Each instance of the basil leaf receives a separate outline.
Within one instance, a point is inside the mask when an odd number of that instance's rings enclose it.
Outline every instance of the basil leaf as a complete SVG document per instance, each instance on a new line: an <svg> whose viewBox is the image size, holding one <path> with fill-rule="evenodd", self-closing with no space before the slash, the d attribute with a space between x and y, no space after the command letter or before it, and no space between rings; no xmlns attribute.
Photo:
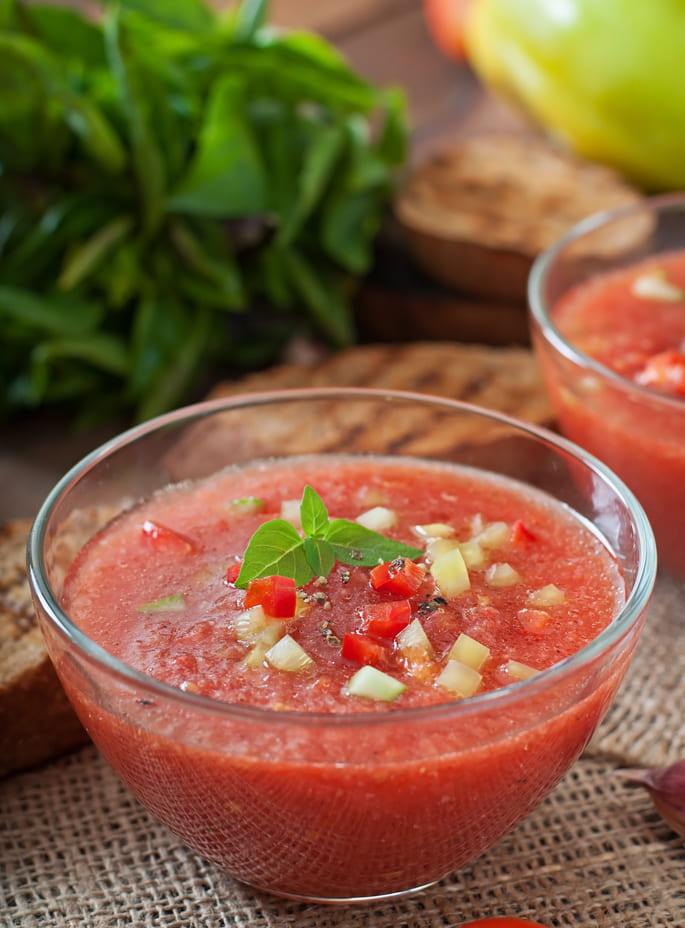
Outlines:
<svg viewBox="0 0 685 928"><path fill-rule="evenodd" d="M320 538L315 538L305 537L303 544L308 563L317 577L327 577L330 573L334 566L336 558L332 547L328 542Z"/></svg>
<svg viewBox="0 0 685 928"><path fill-rule="evenodd" d="M309 582L315 575L306 557L303 540L292 524L282 519L274 519L264 523L255 531L246 549L242 566L235 584L237 588L246 588L250 581L257 578L279 575L293 578L297 586L302 586Z"/></svg>
<svg viewBox="0 0 685 928"><path fill-rule="evenodd" d="M422 550L392 539L358 524L344 519L334 519L330 523L325 539L331 544L337 560L347 565L371 566L402 556L412 559L424 554Z"/></svg>
<svg viewBox="0 0 685 928"><path fill-rule="evenodd" d="M164 163L151 127L150 109L151 105L150 94L143 91L142 62L131 54L126 47L126 35L117 7L109 7L104 22L105 46L111 74L114 79L120 102L122 113L126 121L131 148L131 158L135 172L139 196L144 230L149 234L157 230L163 217L163 201L166 183Z"/></svg>
<svg viewBox="0 0 685 928"><path fill-rule="evenodd" d="M266 208L266 179L261 159L246 112L246 88L243 78L230 74L216 81L212 89L206 118L200 132L197 153L190 165L187 173L166 204L170 210L212 217L229 217L261 213Z"/></svg>
<svg viewBox="0 0 685 928"><path fill-rule="evenodd" d="M302 528L306 536L318 538L324 535L329 524L328 512L321 498L311 486L306 485L303 494L300 510L300 515Z"/></svg>

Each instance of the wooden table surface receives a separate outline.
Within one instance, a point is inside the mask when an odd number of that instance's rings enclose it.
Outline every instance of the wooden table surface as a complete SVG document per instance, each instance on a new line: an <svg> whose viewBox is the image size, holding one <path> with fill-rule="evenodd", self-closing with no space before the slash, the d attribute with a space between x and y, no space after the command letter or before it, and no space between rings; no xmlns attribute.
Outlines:
<svg viewBox="0 0 685 928"><path fill-rule="evenodd" d="M270 16L272 22L289 28L304 28L319 32L337 46L364 77L380 85L399 85L407 96L411 133L410 164L422 158L437 146L481 129L517 125L516 117L484 91L468 67L448 60L435 49L425 25L420 0L273 0ZM7 519L32 517L46 494L60 476L83 455L120 429L122 423L115 423L93 430L75 432L68 422L53 413L39 413L0 425L0 524Z"/></svg>

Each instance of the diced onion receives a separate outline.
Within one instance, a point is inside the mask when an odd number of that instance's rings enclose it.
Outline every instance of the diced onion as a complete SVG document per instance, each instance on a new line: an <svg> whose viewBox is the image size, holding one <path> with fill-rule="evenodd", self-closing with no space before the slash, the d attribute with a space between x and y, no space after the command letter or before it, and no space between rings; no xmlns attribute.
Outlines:
<svg viewBox="0 0 685 928"><path fill-rule="evenodd" d="M288 500L283 500L281 504L280 514L281 518L290 523L297 528L301 527L300 501L296 499L292 499Z"/></svg>
<svg viewBox="0 0 685 928"><path fill-rule="evenodd" d="M685 291L669 281L663 268L656 268L648 272L642 274L635 279L631 288L633 295L648 299L653 299L665 302L679 302L685 300Z"/></svg>
<svg viewBox="0 0 685 928"><path fill-rule="evenodd" d="M477 534L473 540L477 541L483 548L495 548L504 545L509 539L511 532L511 528L506 522L500 521L486 524L484 528Z"/></svg>
<svg viewBox="0 0 685 928"><path fill-rule="evenodd" d="M555 584L551 583L533 592L529 597L529 601L532 605L542 607L547 607L559 604L565 602L565 594Z"/></svg>
<svg viewBox="0 0 685 928"><path fill-rule="evenodd" d="M482 676L473 668L455 659L450 659L436 680L437 684L463 697L472 696L480 686Z"/></svg>
<svg viewBox="0 0 685 928"><path fill-rule="evenodd" d="M477 671L479 671L490 655L490 649L475 639L465 633L461 633L448 653L448 659L458 661Z"/></svg>
<svg viewBox="0 0 685 928"><path fill-rule="evenodd" d="M539 672L537 669L518 661L510 659L507 663L505 668L508 674L518 680L524 680L533 676Z"/></svg>
<svg viewBox="0 0 685 928"><path fill-rule="evenodd" d="M414 525L414 531L422 537L430 539L436 539L441 538L443 539L452 537L455 533L454 527L448 524L439 522L419 525Z"/></svg>
<svg viewBox="0 0 685 928"><path fill-rule="evenodd" d="M386 507L380 506L376 506L362 513L356 518L356 522L364 527L377 532L384 532L396 525L397 521L397 516L395 511Z"/></svg>
<svg viewBox="0 0 685 928"><path fill-rule="evenodd" d="M286 634L275 643L265 654L266 660L275 668L283 671L294 672L302 670L313 664L313 660L295 639Z"/></svg>
<svg viewBox="0 0 685 928"><path fill-rule="evenodd" d="M388 674L370 665L363 665L347 683L346 692L351 695L374 700L391 702L406 690L406 685Z"/></svg>
<svg viewBox="0 0 685 928"><path fill-rule="evenodd" d="M252 643L260 633L272 623L277 626L281 623L275 622L266 615L261 605L258 605L238 613L233 617L232 624L238 640L244 643Z"/></svg>
<svg viewBox="0 0 685 928"><path fill-rule="evenodd" d="M455 598L470 587L470 579L464 558L459 548L455 547L435 559L430 567L430 571L442 595L448 598Z"/></svg>
<svg viewBox="0 0 685 928"><path fill-rule="evenodd" d="M400 632L396 639L397 645L400 651L406 656L416 659L417 656L425 656L429 657L433 655L433 647L419 619L415 618Z"/></svg>
<svg viewBox="0 0 685 928"><path fill-rule="evenodd" d="M487 560L481 544L475 540L462 542L458 545L468 569L476 569L483 566Z"/></svg>
<svg viewBox="0 0 685 928"><path fill-rule="evenodd" d="M426 555L429 561L434 561L443 554L453 550L459 546L459 542L455 539L447 538L434 538L429 541L426 547Z"/></svg>
<svg viewBox="0 0 685 928"><path fill-rule="evenodd" d="M521 578L518 572L506 562L500 562L491 565L485 573L486 582L493 587L508 587L520 582Z"/></svg>

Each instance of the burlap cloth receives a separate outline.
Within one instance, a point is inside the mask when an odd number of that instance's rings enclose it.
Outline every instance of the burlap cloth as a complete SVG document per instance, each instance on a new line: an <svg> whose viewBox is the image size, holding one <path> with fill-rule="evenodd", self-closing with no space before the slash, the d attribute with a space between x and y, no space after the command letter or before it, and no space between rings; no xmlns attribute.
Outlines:
<svg viewBox="0 0 685 928"><path fill-rule="evenodd" d="M241 886L183 847L137 803L91 746L41 768L0 781L0 928L117 928L121 926L241 928L294 925L306 928L443 928L488 915L520 915L555 927L585 928L685 928L685 843L662 821L643 789L628 785L615 773L619 768L670 763L685 756L685 726L681 720L685 689L685 586L662 575L658 582L642 641L621 691L590 746L561 783L527 820L478 861L427 890L399 901L363 905L327 907L282 901ZM404 350L396 360L406 385L408 358ZM383 355L381 368L386 379L394 369ZM503 396L510 403L511 385L505 385Z"/></svg>

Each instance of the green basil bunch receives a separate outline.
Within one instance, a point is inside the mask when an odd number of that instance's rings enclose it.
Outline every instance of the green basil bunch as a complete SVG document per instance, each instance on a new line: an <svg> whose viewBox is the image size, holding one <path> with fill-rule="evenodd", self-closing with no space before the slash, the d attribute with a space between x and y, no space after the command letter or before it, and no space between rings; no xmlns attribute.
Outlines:
<svg viewBox="0 0 685 928"><path fill-rule="evenodd" d="M370 266L373 245L392 186L394 170L405 158L407 130L403 95L397 88L377 89L357 75L327 42L308 32L282 32L268 26L266 0L246 0L222 15L200 0L121 0L105 4L93 20L70 8L25 5L19 0L0 1L0 418L22 408L66 402L86 418L128 410L142 420L181 403L208 364L244 369L272 361L294 330L313 332L336 347L355 340L349 285Z"/></svg>

